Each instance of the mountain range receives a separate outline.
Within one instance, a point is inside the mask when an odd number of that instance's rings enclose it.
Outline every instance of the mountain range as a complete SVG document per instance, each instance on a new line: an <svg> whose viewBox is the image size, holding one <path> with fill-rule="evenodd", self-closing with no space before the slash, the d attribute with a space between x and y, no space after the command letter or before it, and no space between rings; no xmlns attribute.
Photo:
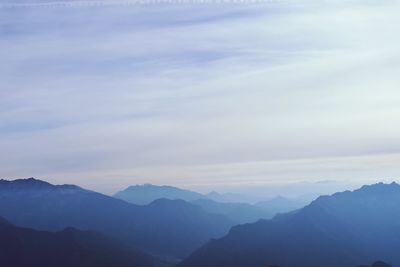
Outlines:
<svg viewBox="0 0 400 267"><path fill-rule="evenodd" d="M289 212L303 207L310 203L311 202L303 199L292 200L281 196L278 196L271 199L258 202L253 205L267 212L272 215L271 218L276 214Z"/></svg>
<svg viewBox="0 0 400 267"><path fill-rule="evenodd" d="M17 226L33 228L38 230L53 231L60 231L67 227L72 227L82 230L95 230L113 237L146 252L164 257L180 259L188 255L195 249L211 238L220 237L227 233L229 229L235 223L222 215L209 213L197 206L182 200L175 200L159 199L145 206L134 205L118 199L72 185L53 185L37 179L30 178L11 181L0 180L0 216L2 216Z"/></svg>
<svg viewBox="0 0 400 267"><path fill-rule="evenodd" d="M218 202L208 199L200 199L190 202L200 207L204 210L211 213L221 214L233 221L237 224L241 224L246 223L255 222L261 219L265 219L272 218L276 213L260 207L246 203L232 203L224 202L226 203Z"/></svg>
<svg viewBox="0 0 400 267"><path fill-rule="evenodd" d="M342 192L320 197L305 207L276 215L271 219L256 220L262 212L289 206L290 202L282 197L253 205L244 203L223 203L204 198L191 200L159 198L146 205L137 205L72 185L55 185L33 178L10 181L0 179L0 266L37 266L120 267L131 266L146 267L171 266L175 262L179 262L177 267L263 267L268 266L291 267L390 267L385 261L400 266L400 226L400 185L381 183L362 187L356 190ZM246 220L252 223L237 224ZM371 265L365 263L376 262Z"/></svg>
<svg viewBox="0 0 400 267"><path fill-rule="evenodd" d="M373 262L378 259L392 263L396 266L400 265L400 255L397 250L400 246L400 184L380 184L366 186L354 191L348 191L320 197L302 209L277 216L270 220L261 220L255 223L246 224L233 227L226 236L208 242L189 257L179 264L179 267L258 267L274 265L282 267L354 267L366 262Z"/></svg>
<svg viewBox="0 0 400 267"><path fill-rule="evenodd" d="M172 200L181 199L187 201L191 201L199 199L206 198L206 196L196 192L175 187L171 186L160 186L149 184L142 185L134 185L129 187L114 194L114 197L120 199L124 200L133 204L142 205L147 205L155 200L163 198Z"/></svg>
<svg viewBox="0 0 400 267"><path fill-rule="evenodd" d="M124 200L133 204L144 205L161 198L173 200L181 199L200 207L205 211L211 213L219 214L223 215L236 224L240 224L258 221L260 219L270 219L278 213L291 211L303 207L306 203L303 201L295 201L282 197L273 198L267 201L260 202L255 204L243 203L234 200L235 196L240 197L235 194L229 193L225 194L221 194L214 191L208 194L202 194L192 191L170 186L161 186L149 184L131 186L113 195L116 198ZM230 198L231 202L228 201Z"/></svg>

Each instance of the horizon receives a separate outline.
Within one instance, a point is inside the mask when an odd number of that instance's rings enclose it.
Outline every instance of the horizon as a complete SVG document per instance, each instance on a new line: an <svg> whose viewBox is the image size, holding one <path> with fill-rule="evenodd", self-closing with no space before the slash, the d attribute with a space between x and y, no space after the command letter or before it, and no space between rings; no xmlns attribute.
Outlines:
<svg viewBox="0 0 400 267"><path fill-rule="evenodd" d="M303 201L306 203L311 202L322 196L330 196L342 192L358 190L365 186L372 186L381 184L388 185L395 184L400 185L398 181L389 179L385 181L381 181L368 184L354 184L350 186L347 184L343 184L339 186L333 187L332 186L335 181L322 181L314 183L315 184L303 183L295 184L294 188L290 188L294 184L284 187L273 188L269 187L260 187L256 192L250 188L250 190L238 191L220 191L211 189L201 191L189 188L181 187L175 185L161 184L153 184L149 183L141 184L133 184L120 188L116 191L110 192L103 192L76 184L68 183L54 183L49 180L43 179L37 177L21 178L10 179L1 177L0 181L12 182L17 181L24 181L31 180L48 183L55 186L73 185L88 190L100 193L111 197L116 194L132 187L143 187L147 186L164 187L170 187L201 194L205 197L210 194L215 193L219 194L221 196L231 195L230 202L245 203L254 204L259 202L277 199L282 197L286 199L297 201ZM309 189L305 192L300 190L295 186L304 186ZM288 191L295 191L291 194L284 194ZM319 184L324 186L315 188L315 186ZM235 201L231 200L235 197ZM327 185L330 188L326 188Z"/></svg>

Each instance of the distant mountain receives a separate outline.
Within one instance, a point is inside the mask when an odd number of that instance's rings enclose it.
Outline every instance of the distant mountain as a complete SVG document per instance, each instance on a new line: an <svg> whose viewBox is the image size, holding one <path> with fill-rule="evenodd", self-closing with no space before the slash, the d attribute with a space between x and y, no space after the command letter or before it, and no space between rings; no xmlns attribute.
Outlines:
<svg viewBox="0 0 400 267"><path fill-rule="evenodd" d="M392 263L396 266L400 265L400 254L398 250L400 246L400 187L397 183L387 184L381 184L366 186L354 191L347 191L329 196L320 197L309 205L297 211L277 216L270 220L262 220L255 223L237 226L232 228L228 235L222 238L210 241L177 266L183 267L255 267L275 265L283 267L351 267L358 266L364 262L373 262L376 258Z"/></svg>
<svg viewBox="0 0 400 267"><path fill-rule="evenodd" d="M258 202L254 205L262 209L270 214L274 214L290 212L303 207L307 204L310 204L305 201L301 200L293 200L280 196L268 200L259 202Z"/></svg>
<svg viewBox="0 0 400 267"><path fill-rule="evenodd" d="M66 229L60 232L47 232L17 227L0 218L0 266L31 267L112 267L154 267L158 265L150 256L133 250L125 245L95 232L81 231L71 228Z"/></svg>
<svg viewBox="0 0 400 267"><path fill-rule="evenodd" d="M114 197L121 199L134 204L141 205L146 205L158 199L162 198L169 199L173 200L180 199L187 201L191 201L199 199L206 198L205 196L199 193L193 191L181 189L176 187L168 186L160 186L149 184L142 185L137 185L131 186L115 194Z"/></svg>
<svg viewBox="0 0 400 267"><path fill-rule="evenodd" d="M253 205L245 203L222 203L207 199L200 199L190 202L199 206L204 210L211 213L221 214L225 216L233 221L237 224L247 223L251 222L255 222L261 219L268 219L273 217L277 213L271 212L270 213L267 209L263 209Z"/></svg>
<svg viewBox="0 0 400 267"><path fill-rule="evenodd" d="M225 216L237 224L244 223L254 222L260 219L267 219L272 218L277 212L286 212L302 206L297 203L283 198L279 198L256 204L259 206L239 202L240 196L232 193L225 194L221 194L214 191L206 195L191 191L170 186L160 186L149 184L131 186L115 194L114 197L138 205L146 205L158 199L167 199L174 200L181 199L192 203L200 207L205 211L209 213L220 214Z"/></svg>
<svg viewBox="0 0 400 267"><path fill-rule="evenodd" d="M223 202L232 203L244 203L248 202L244 200L247 198L239 194L231 193L220 193L213 191L205 195L207 199L210 199L217 202L220 202L225 203Z"/></svg>
<svg viewBox="0 0 400 267"><path fill-rule="evenodd" d="M71 185L54 185L33 178L11 181L0 180L0 214L15 225L43 230L58 231L70 226L83 230L95 230L114 237L147 252L158 255L179 258L185 257L209 239L223 236L234 223L227 218L221 215L207 213L199 207L184 201L168 200L164 199L156 201L146 206L139 206L95 192Z"/></svg>

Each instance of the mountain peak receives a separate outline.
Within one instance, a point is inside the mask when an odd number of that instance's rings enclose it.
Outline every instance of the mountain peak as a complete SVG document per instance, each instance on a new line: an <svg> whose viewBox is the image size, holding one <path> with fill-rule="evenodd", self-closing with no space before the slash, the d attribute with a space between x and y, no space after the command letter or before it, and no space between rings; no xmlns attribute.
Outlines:
<svg viewBox="0 0 400 267"><path fill-rule="evenodd" d="M49 183L32 177L30 178L25 178L13 180L9 180L1 179L0 182L0 187L15 188L23 189L24 188L32 188L36 189L41 188L50 188L54 186Z"/></svg>
<svg viewBox="0 0 400 267"><path fill-rule="evenodd" d="M192 191L183 189L176 187L165 185L142 184L144 185L134 185L130 186L124 190L118 192L113 196L115 197L137 205L145 205L149 204L155 200L160 198L171 199L182 199L188 201L197 200L195 199L206 198L202 194Z"/></svg>
<svg viewBox="0 0 400 267"><path fill-rule="evenodd" d="M54 185L42 180L31 177L32 178L24 178L12 180L8 180L2 179L0 181L0 190L14 190L18 191L23 190L33 190L37 191L48 190L56 190L56 189L64 191L68 191L83 190L83 189L75 185L66 184L62 185Z"/></svg>
<svg viewBox="0 0 400 267"><path fill-rule="evenodd" d="M124 190L122 191L127 191L141 189L147 189L152 190L156 189L161 190L184 190L173 186L165 185L155 185L150 183L146 183L144 184L140 184L132 185L128 187Z"/></svg>

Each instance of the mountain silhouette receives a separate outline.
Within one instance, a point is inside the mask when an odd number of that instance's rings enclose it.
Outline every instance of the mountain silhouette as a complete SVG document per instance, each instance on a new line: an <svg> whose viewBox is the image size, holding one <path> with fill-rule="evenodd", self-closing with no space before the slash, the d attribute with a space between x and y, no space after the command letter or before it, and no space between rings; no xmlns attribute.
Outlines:
<svg viewBox="0 0 400 267"><path fill-rule="evenodd" d="M246 203L241 203L237 201L231 202L227 202L226 199L222 201L216 201L210 198L223 199L224 195L215 192L205 195L192 191L170 186L161 186L149 184L131 186L124 190L120 191L113 196L116 198L121 199L134 204L141 205L146 205L156 200L161 199L177 200L179 199L184 200L202 208L205 212L223 215L236 224L254 222L260 219L268 219L280 212L284 212L302 207L301 205L281 197L267 202L258 203L257 205L258 206ZM228 194L228 196L232 197L236 196L233 194Z"/></svg>
<svg viewBox="0 0 400 267"><path fill-rule="evenodd" d="M181 199L186 201L190 201L199 199L206 198L205 196L199 193L192 191L170 186L160 186L149 184L142 185L137 185L131 186L121 191L117 192L114 196L115 197L137 205L145 205L150 203L158 199L163 198L172 200Z"/></svg>
<svg viewBox="0 0 400 267"><path fill-rule="evenodd" d="M111 236L152 254L177 258L182 258L188 255L195 249L211 238L220 237L227 233L229 229L234 223L227 218L221 215L207 213L197 206L184 201L169 200L165 199L154 202L146 206L137 206L124 201L72 185L54 185L33 178L10 181L0 180L0 214L12 223L18 226L33 228L38 230L59 231L67 227L72 227L82 230L95 230Z"/></svg>
<svg viewBox="0 0 400 267"><path fill-rule="evenodd" d="M270 214L274 215L280 213L284 213L296 210L297 209L304 207L305 205L311 203L303 200L293 200L280 196L268 200L262 201L256 203L255 206L262 209Z"/></svg>
<svg viewBox="0 0 400 267"><path fill-rule="evenodd" d="M108 267L155 267L159 265L151 257L143 253L135 251L123 244L117 241L95 232L89 231L80 231L72 228L68 228L58 232L52 232L38 231L26 228L16 227L0 217L0 266L15 267Z"/></svg>
<svg viewBox="0 0 400 267"><path fill-rule="evenodd" d="M277 213L273 212L270 212L266 209L261 208L250 204L244 203L224 203L218 202L208 199L199 199L191 202L192 203L199 206L204 210L211 213L221 214L225 216L233 221L237 224L241 224L246 223L258 221L260 219L268 219L273 217Z"/></svg>
<svg viewBox="0 0 400 267"><path fill-rule="evenodd" d="M220 202L225 203L223 202L234 203L238 203L236 202L243 203L249 203L248 197L244 196L240 194L234 193L219 193L215 191L213 191L205 195L207 199L214 200L212 201Z"/></svg>
<svg viewBox="0 0 400 267"><path fill-rule="evenodd" d="M392 263L396 266L400 265L400 254L398 250L400 245L400 187L397 183L387 184L379 184L366 186L354 191L347 191L329 196L320 197L309 205L297 211L277 216L270 220L261 220L255 223L242 225L233 227L225 237L208 242L189 257L179 264L180 267L254 267L277 265L283 267L351 267L358 266L364 262L374 262L377 258Z"/></svg>

